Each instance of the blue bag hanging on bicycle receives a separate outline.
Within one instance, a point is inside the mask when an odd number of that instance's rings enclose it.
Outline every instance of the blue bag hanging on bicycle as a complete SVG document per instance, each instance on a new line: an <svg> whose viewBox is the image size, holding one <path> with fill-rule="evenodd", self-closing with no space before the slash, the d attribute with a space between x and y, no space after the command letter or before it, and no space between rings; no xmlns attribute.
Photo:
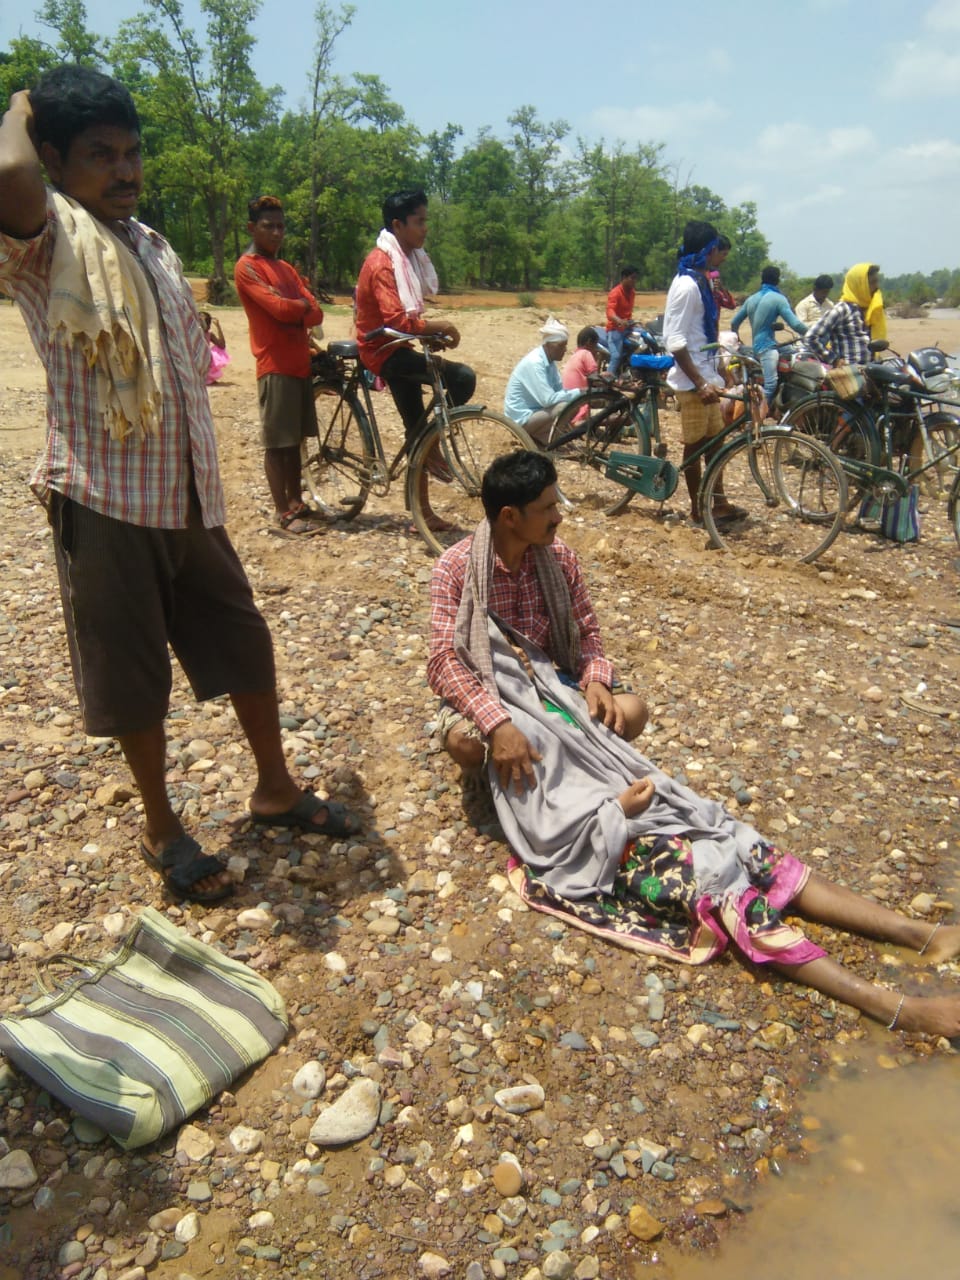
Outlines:
<svg viewBox="0 0 960 1280"><path fill-rule="evenodd" d="M901 544L920 540L920 523L918 507L919 486L915 483L910 485L907 494L900 496L888 496L879 500L870 495L864 498L859 511L859 520L864 521L877 521L879 525L878 531L884 538Z"/></svg>

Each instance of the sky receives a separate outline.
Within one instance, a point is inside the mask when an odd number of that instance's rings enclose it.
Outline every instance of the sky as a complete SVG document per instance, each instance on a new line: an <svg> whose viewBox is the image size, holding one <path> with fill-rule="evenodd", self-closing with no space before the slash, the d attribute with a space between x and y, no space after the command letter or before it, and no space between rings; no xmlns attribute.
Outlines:
<svg viewBox="0 0 960 1280"><path fill-rule="evenodd" d="M441 4L401 4L396 0L356 0L356 16L335 45L333 72L377 74L413 124L426 134L456 122L469 142L482 127L507 140L509 113L530 103L544 121L565 120L571 128L565 144L575 156L576 140L664 144L664 160L681 180L708 186L730 206L752 199L773 257L803 276L842 270L858 261L878 262L887 275L960 266L956 237L960 179L960 0L874 0L868 7L853 0L736 0L603 6L598 10L580 0L446 0ZM262 84L283 86L285 106L305 102L314 35L314 0L269 0L255 22L254 69ZM138 0L86 0L89 29L111 35L121 19L139 12ZM27 15L30 6L0 0L0 49L18 34L50 36ZM199 34L203 29L198 0L182 0L187 19Z"/></svg>

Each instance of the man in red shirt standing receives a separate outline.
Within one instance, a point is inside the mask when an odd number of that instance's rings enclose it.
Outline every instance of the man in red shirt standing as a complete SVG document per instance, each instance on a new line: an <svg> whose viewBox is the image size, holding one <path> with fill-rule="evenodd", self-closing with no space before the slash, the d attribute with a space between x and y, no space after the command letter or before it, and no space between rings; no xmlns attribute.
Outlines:
<svg viewBox="0 0 960 1280"><path fill-rule="evenodd" d="M458 347L461 338L456 327L445 319L424 320L425 298L439 289L436 272L423 246L427 230L427 197L422 189L407 189L388 196L382 205L383 226L376 245L363 264L356 287L358 348L363 365L386 381L404 424L408 446L412 445L423 408L421 386L431 381L425 356L411 346L390 346L390 338L381 337L367 341L365 335L384 326L415 335L435 335L451 348ZM443 378L455 406L469 402L477 383L474 371L467 365L443 360Z"/></svg>
<svg viewBox="0 0 960 1280"><path fill-rule="evenodd" d="M248 228L253 242L235 266L235 285L248 319L251 349L255 355L265 473L281 530L301 536L319 532L320 526L310 521L311 511L302 501L301 440L318 434L311 378L309 328L322 322L323 312L296 270L278 257L285 231L282 204L275 196L262 196L250 201Z"/></svg>
<svg viewBox="0 0 960 1280"><path fill-rule="evenodd" d="M608 371L612 377L617 375L622 358L624 338L626 331L632 325L636 278L638 273L638 267L626 266L621 270L620 283L609 291L607 300L606 315L607 345L609 352Z"/></svg>

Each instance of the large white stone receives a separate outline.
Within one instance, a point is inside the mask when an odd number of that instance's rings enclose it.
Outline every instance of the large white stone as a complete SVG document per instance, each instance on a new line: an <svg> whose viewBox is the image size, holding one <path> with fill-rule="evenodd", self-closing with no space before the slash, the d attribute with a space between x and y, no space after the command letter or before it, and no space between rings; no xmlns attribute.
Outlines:
<svg viewBox="0 0 960 1280"><path fill-rule="evenodd" d="M377 1125L380 1107L380 1090L375 1081L364 1078L356 1081L329 1107L320 1114L310 1131L310 1141L319 1145L332 1146L356 1141L368 1135Z"/></svg>

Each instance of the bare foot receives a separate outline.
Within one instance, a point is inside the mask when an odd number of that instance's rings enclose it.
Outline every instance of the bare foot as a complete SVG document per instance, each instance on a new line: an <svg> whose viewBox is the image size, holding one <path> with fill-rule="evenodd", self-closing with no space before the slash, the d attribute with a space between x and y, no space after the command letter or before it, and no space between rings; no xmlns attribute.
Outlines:
<svg viewBox="0 0 960 1280"><path fill-rule="evenodd" d="M649 806L655 794L655 787L650 777L634 781L618 798L620 804L626 817L630 818L644 812Z"/></svg>
<svg viewBox="0 0 960 1280"><path fill-rule="evenodd" d="M448 532L456 527L454 524L445 520L432 511L424 512L424 518L428 529L432 532L439 533Z"/></svg>
<svg viewBox="0 0 960 1280"><path fill-rule="evenodd" d="M960 994L940 997L908 997L904 1002L897 1020L897 1030L923 1033L951 1038L960 1036Z"/></svg>
<svg viewBox="0 0 960 1280"><path fill-rule="evenodd" d="M923 963L938 964L960 956L960 925L943 925L939 927L930 939L929 943L921 958Z"/></svg>

